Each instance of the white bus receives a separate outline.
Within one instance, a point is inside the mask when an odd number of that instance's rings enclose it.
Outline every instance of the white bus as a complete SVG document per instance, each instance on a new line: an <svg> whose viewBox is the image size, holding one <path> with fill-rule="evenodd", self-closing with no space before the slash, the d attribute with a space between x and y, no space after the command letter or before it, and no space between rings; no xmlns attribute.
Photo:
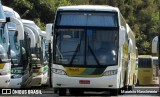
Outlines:
<svg viewBox="0 0 160 97"><path fill-rule="evenodd" d="M83 94L84 91L89 91L110 90L110 95L117 95L120 89L124 89L128 86L128 89L132 89L136 82L134 82L136 74L135 75L136 55L136 51L135 38L134 34L125 21L122 16L118 8L117 7L105 6L82 5L80 6L69 6L59 7L57 10L55 21L53 29L53 54L52 75L52 84L55 92L59 91L59 95L66 95L66 90L69 89L70 94Z"/></svg>
<svg viewBox="0 0 160 97"><path fill-rule="evenodd" d="M28 28L23 28L23 25L20 17L18 13L16 12L11 8L4 6L3 7L6 17L13 17L18 19L21 24L22 28L21 32L17 32L17 27L13 22L9 22L7 23L8 25L9 34L10 46L11 62L11 79L10 83L9 88L25 88L20 86L24 86L25 84L29 84L29 71L28 73L29 69L28 70L27 66L29 62L27 61L26 60L26 56L29 57L29 56L27 56L28 54L26 54L26 49L29 49L26 47L25 49L23 43L24 42L28 41L26 37L24 41L24 36L30 38L31 45L27 45L29 46L27 47L31 46L29 47L31 48L35 47L35 38L34 33L27 29L30 29ZM26 33L30 35L29 36L27 35L26 34ZM26 32L24 35L24 31Z"/></svg>
<svg viewBox="0 0 160 97"><path fill-rule="evenodd" d="M24 67L23 68L24 72L23 70L24 74L22 80L21 88L30 88L31 86L33 75L32 77L33 72L32 65L31 65L33 50L35 49L36 45L36 40L34 32L29 28L24 26L24 30L25 34L24 32L25 37L24 41L22 43L22 49L23 47L22 52L22 59Z"/></svg>
<svg viewBox="0 0 160 97"><path fill-rule="evenodd" d="M158 57L156 56L152 56L152 59L153 63L152 61L153 67L153 83L152 81L153 85L159 85L158 71L159 70Z"/></svg>
<svg viewBox="0 0 160 97"><path fill-rule="evenodd" d="M9 43L8 32L6 24L5 25L6 20L3 9L2 10L1 0L0 1L0 88L7 88L9 86L11 73L10 72L11 67L10 65L10 61L8 55L7 55L9 51Z"/></svg>
<svg viewBox="0 0 160 97"><path fill-rule="evenodd" d="M160 71L159 58L159 51L160 53L159 48L159 42L160 36L155 36L152 41L152 54L153 58L152 56L153 60L154 68L154 72L153 76L154 74L153 80L153 84L159 84L160 86ZM159 78L158 79L158 77L159 77Z"/></svg>
<svg viewBox="0 0 160 97"><path fill-rule="evenodd" d="M17 28L17 33L19 33L23 32L23 26L21 22L17 19L13 17L5 18L4 12L2 8L2 6L0 3L0 10L1 14L0 16L1 20L0 23L1 21L0 25L1 23L0 39L0 45L1 43L0 49L1 47L0 54L0 61L1 59L0 63L1 61L0 66L0 88L7 88L9 86L11 77L11 70L10 72L11 66L11 59L10 55L11 56L9 44L9 36L8 32L7 25L6 23L11 22L15 23ZM21 34L17 36L19 37L17 38L21 39L20 36L21 35L23 34Z"/></svg>
<svg viewBox="0 0 160 97"><path fill-rule="evenodd" d="M46 58L45 43L44 43L46 39L45 40L46 34L46 32L41 31L41 30L34 22L29 20L25 20L23 19L24 26L28 27L35 33L36 39L36 47L33 51L33 56L34 54L33 59L35 61L32 61L32 66L33 72L32 76L33 76L31 85L34 86L41 86L42 84L46 84L48 79L48 63Z"/></svg>
<svg viewBox="0 0 160 97"><path fill-rule="evenodd" d="M22 32L17 33L17 29L15 24L13 22L9 22L7 23L8 25L9 36L10 46L11 62L11 79L10 83L9 88L20 88L21 86L22 79L23 69L23 65L21 59L21 55L20 55L22 50L20 49L22 49L20 41L24 40L24 30L22 30ZM5 13L6 18L7 17L12 17L16 18L15 13L13 9L5 6L3 6L3 9ZM22 28L23 26L21 21L20 21L18 22L21 22Z"/></svg>

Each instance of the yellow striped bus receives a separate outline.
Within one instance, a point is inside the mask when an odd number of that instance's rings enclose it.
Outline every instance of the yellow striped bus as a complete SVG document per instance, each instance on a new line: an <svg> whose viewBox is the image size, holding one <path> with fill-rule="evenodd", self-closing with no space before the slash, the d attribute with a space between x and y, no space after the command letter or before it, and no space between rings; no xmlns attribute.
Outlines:
<svg viewBox="0 0 160 97"><path fill-rule="evenodd" d="M138 58L138 83L136 84L141 85L152 85L153 73L152 57L151 55L150 55L139 55Z"/></svg>

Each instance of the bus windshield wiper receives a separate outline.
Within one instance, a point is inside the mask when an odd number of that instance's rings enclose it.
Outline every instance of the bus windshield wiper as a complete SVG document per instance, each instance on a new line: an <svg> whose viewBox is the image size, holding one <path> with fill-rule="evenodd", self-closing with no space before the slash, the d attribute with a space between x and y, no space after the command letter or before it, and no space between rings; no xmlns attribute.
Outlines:
<svg viewBox="0 0 160 97"><path fill-rule="evenodd" d="M81 37L80 42L77 46L75 51L71 59L70 64L71 66L73 62L73 61L75 58L77 54L79 49L80 49L82 39L83 33L82 33Z"/></svg>
<svg viewBox="0 0 160 97"><path fill-rule="evenodd" d="M95 60L98 65L100 65L99 60L97 58L95 54L89 44L88 47Z"/></svg>

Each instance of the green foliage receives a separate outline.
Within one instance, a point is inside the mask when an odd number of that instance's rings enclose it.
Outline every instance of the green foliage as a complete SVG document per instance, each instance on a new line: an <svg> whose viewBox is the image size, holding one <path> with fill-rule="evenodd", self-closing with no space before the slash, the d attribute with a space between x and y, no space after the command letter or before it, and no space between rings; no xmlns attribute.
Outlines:
<svg viewBox="0 0 160 97"><path fill-rule="evenodd" d="M2 0L2 4L11 7L15 10L21 15L23 15L22 19L23 18L33 20L36 22L38 26L39 26L44 30L45 28L45 24L48 23L53 23L54 21L55 14L56 10L59 6L80 5L90 5L88 4L97 5L108 5L115 6L119 8L122 14L126 20L126 22L130 25L131 29L135 32L136 36L137 46L139 50L139 54L150 54L151 46L151 40L152 40L154 36L158 34L158 27L160 30L160 0ZM30 11L24 15L27 9L28 10Z"/></svg>

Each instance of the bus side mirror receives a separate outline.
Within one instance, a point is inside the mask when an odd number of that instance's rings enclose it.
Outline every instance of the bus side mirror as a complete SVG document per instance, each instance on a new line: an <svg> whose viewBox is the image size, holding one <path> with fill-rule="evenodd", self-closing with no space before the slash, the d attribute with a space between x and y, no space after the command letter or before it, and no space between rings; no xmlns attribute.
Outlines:
<svg viewBox="0 0 160 97"><path fill-rule="evenodd" d="M44 37L46 37L46 32L45 31L41 31L41 32L40 36L41 35Z"/></svg>
<svg viewBox="0 0 160 97"><path fill-rule="evenodd" d="M133 43L131 39L129 39L129 52L130 54L133 50Z"/></svg>
<svg viewBox="0 0 160 97"><path fill-rule="evenodd" d="M46 24L46 38L47 40L51 40L52 32L52 30L53 24L49 23L51 24Z"/></svg>
<svg viewBox="0 0 160 97"><path fill-rule="evenodd" d="M126 31L124 27L125 26L121 26L120 28L119 39L119 45L122 46L123 45L125 41L125 37Z"/></svg>
<svg viewBox="0 0 160 97"><path fill-rule="evenodd" d="M39 31L35 28L30 25L28 25L24 24L24 27L27 27L32 30L35 36L36 42L37 43L41 42L40 41L39 39L41 38L39 38L40 34L39 36Z"/></svg>
<svg viewBox="0 0 160 97"><path fill-rule="evenodd" d="M152 54L154 54L158 53L158 48L157 50L158 46L157 48L158 44L158 36L154 37L154 39L152 41Z"/></svg>
<svg viewBox="0 0 160 97"><path fill-rule="evenodd" d="M15 23L17 28L18 34L18 40L24 40L24 30L23 25L21 21L15 18L11 17L7 18L6 19L7 22L11 22Z"/></svg>
<svg viewBox="0 0 160 97"><path fill-rule="evenodd" d="M26 27L24 27L25 33L26 31L29 35L31 41L30 42L30 47L33 48L31 47L36 47L36 42L34 33L30 28Z"/></svg>

